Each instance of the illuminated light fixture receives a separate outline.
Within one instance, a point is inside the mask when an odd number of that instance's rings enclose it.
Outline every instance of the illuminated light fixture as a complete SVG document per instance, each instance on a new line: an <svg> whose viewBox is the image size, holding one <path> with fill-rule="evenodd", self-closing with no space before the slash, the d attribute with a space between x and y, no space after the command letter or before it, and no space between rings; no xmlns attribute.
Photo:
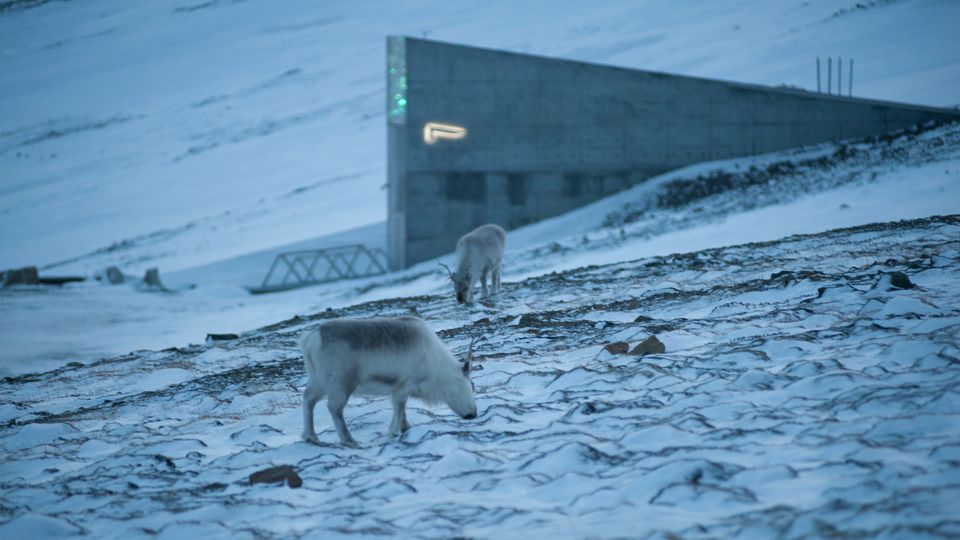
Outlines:
<svg viewBox="0 0 960 540"><path fill-rule="evenodd" d="M462 139L466 136L467 132L466 128L460 126L431 122L424 124L423 133L423 138L425 143L432 144L441 139L449 139L453 140Z"/></svg>

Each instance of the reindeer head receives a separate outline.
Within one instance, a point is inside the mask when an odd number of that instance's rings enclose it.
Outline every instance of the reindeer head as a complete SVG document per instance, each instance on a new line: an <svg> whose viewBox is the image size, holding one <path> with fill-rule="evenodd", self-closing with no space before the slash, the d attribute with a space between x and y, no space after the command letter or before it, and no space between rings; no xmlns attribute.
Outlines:
<svg viewBox="0 0 960 540"><path fill-rule="evenodd" d="M449 278L453 283L458 304L472 303L472 280L466 272L453 272L444 263L438 263L447 270Z"/></svg>
<svg viewBox="0 0 960 540"><path fill-rule="evenodd" d="M475 339L471 341L466 360L461 363L461 370L462 378L454 384L450 385L450 391L446 401L452 410L464 419L473 419L477 417L477 409L474 394L475 388L471 379L473 346Z"/></svg>

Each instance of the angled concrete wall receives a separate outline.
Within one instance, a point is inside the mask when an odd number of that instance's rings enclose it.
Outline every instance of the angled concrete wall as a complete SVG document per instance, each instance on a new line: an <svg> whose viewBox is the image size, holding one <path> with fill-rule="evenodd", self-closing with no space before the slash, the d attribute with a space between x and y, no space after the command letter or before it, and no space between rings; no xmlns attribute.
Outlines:
<svg viewBox="0 0 960 540"><path fill-rule="evenodd" d="M619 68L393 36L388 39L388 253L394 270L453 251L459 235L481 224L494 221L508 229L560 214L631 186L657 174L697 162L761 153L813 143L883 133L929 120L954 120L960 118L957 111ZM464 137L425 141L424 125L438 123L466 129Z"/></svg>

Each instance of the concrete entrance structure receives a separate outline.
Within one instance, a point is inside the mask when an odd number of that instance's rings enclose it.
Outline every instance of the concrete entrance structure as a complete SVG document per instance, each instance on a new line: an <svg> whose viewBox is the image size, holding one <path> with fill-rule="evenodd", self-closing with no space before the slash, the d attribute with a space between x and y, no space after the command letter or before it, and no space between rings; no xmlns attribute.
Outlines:
<svg viewBox="0 0 960 540"><path fill-rule="evenodd" d="M631 186L660 173L693 163L779 150L814 143L884 133L930 120L949 121L960 119L959 111L747 84L591 64L401 37L388 37L388 254L392 270L451 252L460 235L483 223L493 222L510 229L565 212Z"/></svg>

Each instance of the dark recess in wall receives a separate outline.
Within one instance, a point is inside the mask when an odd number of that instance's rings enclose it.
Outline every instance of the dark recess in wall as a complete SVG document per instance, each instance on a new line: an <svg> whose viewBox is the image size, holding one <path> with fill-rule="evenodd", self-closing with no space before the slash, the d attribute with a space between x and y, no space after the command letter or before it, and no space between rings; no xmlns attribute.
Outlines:
<svg viewBox="0 0 960 540"><path fill-rule="evenodd" d="M445 174L446 199L451 200L469 201L481 203L486 201L486 183L484 173L468 172L451 172Z"/></svg>
<svg viewBox="0 0 960 540"><path fill-rule="evenodd" d="M527 184L528 179L526 175L518 173L512 173L507 175L507 183L508 199L511 206L522 206L526 204L528 187Z"/></svg>

